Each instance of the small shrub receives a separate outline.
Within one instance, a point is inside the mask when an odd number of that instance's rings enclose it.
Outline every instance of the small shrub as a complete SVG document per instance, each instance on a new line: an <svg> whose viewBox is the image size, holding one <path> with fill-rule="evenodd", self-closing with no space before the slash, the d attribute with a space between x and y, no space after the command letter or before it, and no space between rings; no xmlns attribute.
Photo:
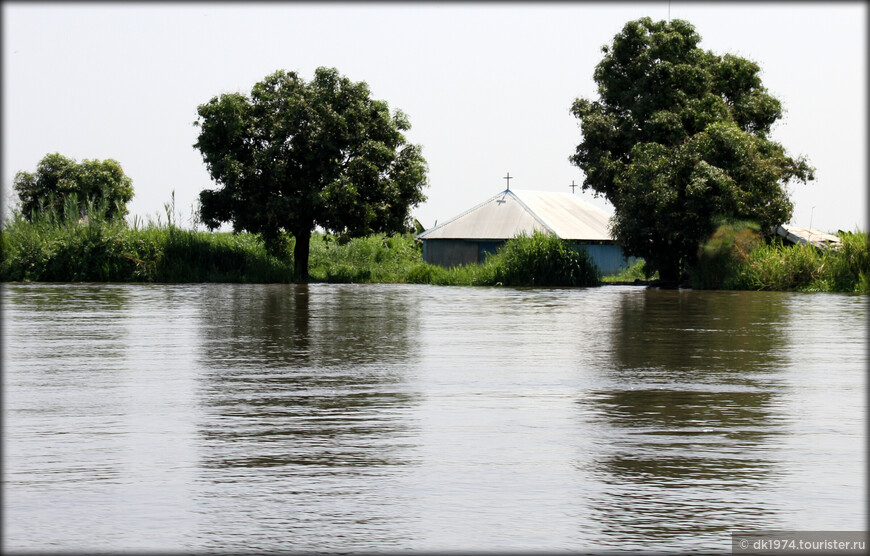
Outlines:
<svg viewBox="0 0 870 556"><path fill-rule="evenodd" d="M585 250L573 250L555 235L535 232L532 236L521 235L510 240L494 255L489 257L483 266L492 271L491 281L507 286L592 286L600 284L598 272Z"/></svg>

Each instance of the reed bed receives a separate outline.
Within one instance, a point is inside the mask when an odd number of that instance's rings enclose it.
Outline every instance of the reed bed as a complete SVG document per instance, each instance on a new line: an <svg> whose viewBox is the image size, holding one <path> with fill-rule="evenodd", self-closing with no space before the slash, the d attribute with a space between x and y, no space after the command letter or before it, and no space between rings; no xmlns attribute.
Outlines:
<svg viewBox="0 0 870 556"><path fill-rule="evenodd" d="M90 206L86 217L76 217L74 212L42 212L30 220L14 212L0 230L0 281L189 283L194 282L285 283L292 281L293 258L271 255L256 235L187 230L177 227L167 209L167 222L111 220L97 207ZM378 234L350 239L315 233L311 239L310 272L312 282L347 283L403 283L474 286L593 286L605 283L648 279L642 259L618 275L601 277L583 250L574 251L554 236L539 234L515 238L483 262L448 269L423 262L421 244L410 234ZM810 246L788 246L778 242L753 241L739 226L713 239L693 274L693 287L710 289L783 290L870 293L870 249L866 232L839 233L844 245L838 250L819 250ZM292 237L287 251L292 253Z"/></svg>
<svg viewBox="0 0 870 556"><path fill-rule="evenodd" d="M316 236L311 242L311 278L317 281L343 282L416 283L421 284L483 286L589 286L598 284L598 273L584 251L573 251L555 236L540 234L521 236L510 241L497 253L488 257L483 263L460 266L447 269L423 262L421 245L409 235L374 235L353 239L343 244L331 236Z"/></svg>
<svg viewBox="0 0 870 556"><path fill-rule="evenodd" d="M128 222L108 219L100 208L91 206L86 217L79 218L73 211L61 212L43 211L29 220L16 212L6 221L0 234L0 281L77 282L137 282L182 283L201 282L284 283L292 281L293 258L272 256L256 235L198 231L179 228L174 223L171 210L167 208L167 221ZM453 285L568 286L593 285L599 283L597 273L584 252L574 252L553 236L538 235L514 239L499 253L491 256L483 263L447 269L423 262L421 244L410 234L376 234L347 240L315 232L311 239L309 260L311 281L337 283L405 283ZM292 253L292 237L286 251Z"/></svg>
<svg viewBox="0 0 870 556"><path fill-rule="evenodd" d="M256 238L248 234L215 233L181 229L172 224L155 223L128 225L124 220L109 220L98 209L89 211L87 217L63 216L51 211L38 214L30 222L19 213L15 213L7 220L0 235L0 281L82 282L150 282L173 283L206 282L287 282L292 274L292 264L270 256Z"/></svg>
<svg viewBox="0 0 870 556"><path fill-rule="evenodd" d="M822 249L806 244L791 245L783 243L780 237L763 239L756 225L750 222L726 222L721 225L707 242L699 250L699 260L692 273L692 286L701 289L752 290L838 292L870 293L870 251L867 234L858 230L851 232L838 232L841 246Z"/></svg>
<svg viewBox="0 0 870 556"><path fill-rule="evenodd" d="M763 290L792 290L797 291L870 293L870 250L867 233L857 231L837 233L842 242L841 248L820 250L810 245L784 245L778 241L762 245L750 252L745 261L737 268L734 278L734 289Z"/></svg>

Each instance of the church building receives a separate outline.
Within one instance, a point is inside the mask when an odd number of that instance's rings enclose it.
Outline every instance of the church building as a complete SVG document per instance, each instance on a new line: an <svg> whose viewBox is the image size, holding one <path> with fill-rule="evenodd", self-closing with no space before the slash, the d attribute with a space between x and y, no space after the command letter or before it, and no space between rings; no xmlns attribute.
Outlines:
<svg viewBox="0 0 870 556"><path fill-rule="evenodd" d="M417 236L423 243L423 258L428 263L448 267L482 262L488 254L492 254L508 240L523 233L530 235L536 231L554 234L576 249L585 249L602 274L616 274L632 261L626 261L621 247L613 240L608 230L609 214L571 194L539 191L519 191L507 189L484 202L435 227L421 233Z"/></svg>

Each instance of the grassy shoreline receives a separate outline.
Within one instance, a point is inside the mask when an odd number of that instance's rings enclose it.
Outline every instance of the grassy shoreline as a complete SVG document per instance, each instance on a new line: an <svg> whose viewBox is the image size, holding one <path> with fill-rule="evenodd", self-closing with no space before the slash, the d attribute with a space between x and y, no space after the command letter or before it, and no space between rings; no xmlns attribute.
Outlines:
<svg viewBox="0 0 870 556"><path fill-rule="evenodd" d="M14 213L0 231L0 282L88 282L187 283L210 282L251 283L291 283L293 271L292 258L272 256L254 234L210 232L178 228L172 223L131 224L95 217L78 220L47 214L31 222ZM579 255L563 248L560 241L542 236L516 239L485 263L447 269L423 262L421 246L410 234L388 236L380 233L343 242L333 236L315 233L310 244L310 283L400 283L473 286L516 285L596 286L601 284L647 282L641 262L615 276L597 277L583 253ZM842 250L821 252L809 246L786 246L776 242L756 248L737 264L729 267L727 276L714 285L693 283L695 288L756 290L851 292L870 293L870 250L865 232L841 233Z"/></svg>
<svg viewBox="0 0 870 556"><path fill-rule="evenodd" d="M0 282L58 282L173 283L225 282L236 283L291 283L293 274L293 239L286 247L287 257L277 257L269 253L257 236L246 233L207 232L180 228L169 222L128 223L96 217L73 219L49 213L40 215L32 222L15 213L0 231ZM572 252L554 238L539 236L514 240L511 247L483 264L447 269L423 262L421 245L411 234L395 235L376 234L347 241L316 232L311 238L309 263L310 283L403 283L453 285L551 285L574 286L598 285L598 279L585 254Z"/></svg>

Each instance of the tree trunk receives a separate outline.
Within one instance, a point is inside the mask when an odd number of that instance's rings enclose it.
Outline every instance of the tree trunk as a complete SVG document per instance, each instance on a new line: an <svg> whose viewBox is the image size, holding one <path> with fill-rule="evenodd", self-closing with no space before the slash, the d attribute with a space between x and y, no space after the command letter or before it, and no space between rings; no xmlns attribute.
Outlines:
<svg viewBox="0 0 870 556"><path fill-rule="evenodd" d="M293 279L294 283L307 283L309 278L308 271L309 255L311 232L310 230L294 232L295 241L294 250L294 274Z"/></svg>
<svg viewBox="0 0 870 556"><path fill-rule="evenodd" d="M678 265L669 265L660 271L660 279L664 282L672 282L677 283L680 278L680 274Z"/></svg>

